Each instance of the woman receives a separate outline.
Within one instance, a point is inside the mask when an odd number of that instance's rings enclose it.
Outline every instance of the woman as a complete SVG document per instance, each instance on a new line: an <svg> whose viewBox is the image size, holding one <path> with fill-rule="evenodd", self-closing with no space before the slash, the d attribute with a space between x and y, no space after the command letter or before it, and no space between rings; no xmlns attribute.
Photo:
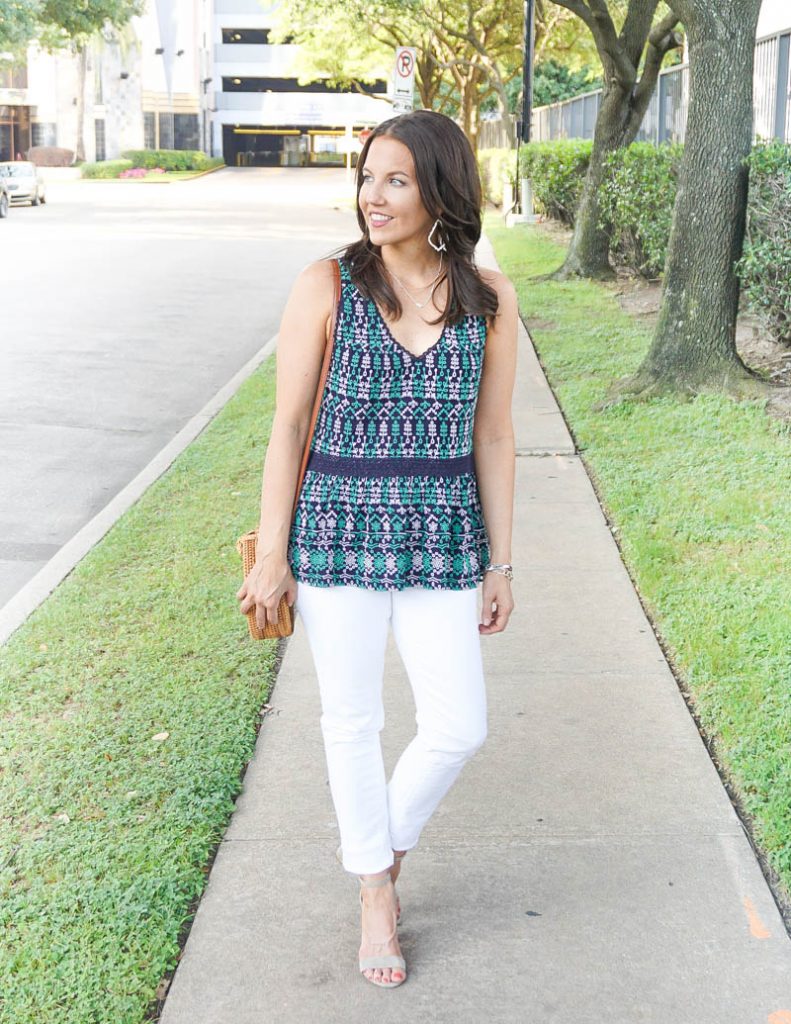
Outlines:
<svg viewBox="0 0 791 1024"><path fill-rule="evenodd" d="M429 110L418 110L377 125L363 147L357 169L357 217L362 234L339 258L342 285L333 354L293 523L290 514L335 298L335 269L329 259L312 263L298 275L284 311L278 340L276 412L265 462L257 561L238 593L243 615L255 605L259 624L275 621L282 594L303 619L317 673L322 707L321 723L331 792L339 826L343 867L361 878L362 930L358 967L370 982L391 988L407 978L395 927L400 911L394 887L403 855L417 843L422 828L486 734L486 699L479 637L503 631L513 608L510 557L515 460L510 408L515 375L517 306L513 285L500 273L476 269L473 253L481 232L481 188L474 156L465 135L451 119ZM416 707L417 732L386 783L379 736L384 723L382 692L385 647L390 624L410 680ZM478 583L483 601L478 619Z"/></svg>

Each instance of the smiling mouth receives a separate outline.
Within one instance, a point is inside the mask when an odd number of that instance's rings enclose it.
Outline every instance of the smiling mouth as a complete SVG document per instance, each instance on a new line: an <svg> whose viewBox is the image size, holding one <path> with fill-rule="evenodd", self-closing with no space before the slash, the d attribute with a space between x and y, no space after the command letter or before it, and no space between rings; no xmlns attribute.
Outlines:
<svg viewBox="0 0 791 1024"><path fill-rule="evenodd" d="M375 214L371 214L369 218L371 225L376 227L383 226L391 221L392 217L385 215Z"/></svg>

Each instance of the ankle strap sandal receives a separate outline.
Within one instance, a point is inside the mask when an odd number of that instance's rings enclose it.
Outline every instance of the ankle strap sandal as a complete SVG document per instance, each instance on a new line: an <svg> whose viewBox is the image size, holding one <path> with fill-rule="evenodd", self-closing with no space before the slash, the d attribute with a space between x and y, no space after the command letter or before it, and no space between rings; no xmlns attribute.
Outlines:
<svg viewBox="0 0 791 1024"><path fill-rule="evenodd" d="M403 975L402 979L386 981L365 978L380 987L396 987L402 984L406 979L406 960L401 956L393 954L385 955L379 955L359 958L359 970L364 973L367 969L384 968L399 969ZM366 887L380 887L393 883L388 871L380 878L371 880L358 876L361 886ZM360 902L362 907L363 903L362 892L360 892Z"/></svg>
<svg viewBox="0 0 791 1024"><path fill-rule="evenodd" d="M396 892L396 921L397 925L401 925L402 913L400 899ZM338 846L335 852L336 858L341 865L343 865L342 854L342 846ZM401 852L394 853L395 862L400 862L408 851L403 851Z"/></svg>

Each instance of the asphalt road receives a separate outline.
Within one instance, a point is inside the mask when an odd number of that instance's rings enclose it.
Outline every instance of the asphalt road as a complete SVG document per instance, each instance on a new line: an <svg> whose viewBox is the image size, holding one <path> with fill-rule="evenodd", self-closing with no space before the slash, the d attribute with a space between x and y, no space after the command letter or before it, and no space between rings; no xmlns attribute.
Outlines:
<svg viewBox="0 0 791 1024"><path fill-rule="evenodd" d="M331 169L229 168L189 181L165 184L76 181L49 182L47 203L40 207L13 207L0 229L0 608L77 532L112 499L277 331L282 307L296 272L307 263L357 235L357 225L347 199L353 192L342 171Z"/></svg>

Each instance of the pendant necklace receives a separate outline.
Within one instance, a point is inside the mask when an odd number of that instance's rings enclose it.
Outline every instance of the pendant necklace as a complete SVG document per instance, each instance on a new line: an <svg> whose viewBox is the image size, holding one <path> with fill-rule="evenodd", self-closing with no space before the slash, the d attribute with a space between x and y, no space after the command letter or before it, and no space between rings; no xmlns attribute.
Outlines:
<svg viewBox="0 0 791 1024"><path fill-rule="evenodd" d="M401 287L418 309L424 308L431 300L433 296L433 290L424 302L418 302L404 284L392 270L388 270L390 274ZM440 259L439 268L434 278L429 284L422 286L420 290L433 287L438 280L442 271L442 256L440 253Z"/></svg>

